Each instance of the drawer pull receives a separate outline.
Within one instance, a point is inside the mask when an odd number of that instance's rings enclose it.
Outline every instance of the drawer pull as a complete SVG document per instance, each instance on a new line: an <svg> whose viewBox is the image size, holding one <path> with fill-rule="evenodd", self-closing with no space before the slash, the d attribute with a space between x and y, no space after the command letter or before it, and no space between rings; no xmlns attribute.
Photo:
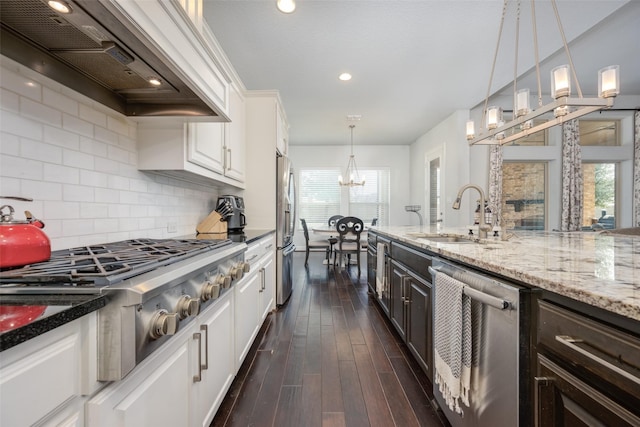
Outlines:
<svg viewBox="0 0 640 427"><path fill-rule="evenodd" d="M555 337L556 341L581 354L594 362L599 364L633 382L640 386L640 378L637 377L617 366L586 350L575 344L578 343L582 343L585 341L583 340L564 335L556 335Z"/></svg>

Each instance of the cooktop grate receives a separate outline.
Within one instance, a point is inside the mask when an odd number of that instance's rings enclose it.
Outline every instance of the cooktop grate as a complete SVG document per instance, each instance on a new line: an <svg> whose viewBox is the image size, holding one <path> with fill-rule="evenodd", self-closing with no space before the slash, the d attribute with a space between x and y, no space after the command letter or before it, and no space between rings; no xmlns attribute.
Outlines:
<svg viewBox="0 0 640 427"><path fill-rule="evenodd" d="M9 269L0 272L0 283L49 284L59 285L63 283L80 286L95 285L100 286L109 285L204 252L210 251L232 243L231 239L207 240L185 239L133 239L123 241L54 251L48 261L32 264L16 269Z"/></svg>

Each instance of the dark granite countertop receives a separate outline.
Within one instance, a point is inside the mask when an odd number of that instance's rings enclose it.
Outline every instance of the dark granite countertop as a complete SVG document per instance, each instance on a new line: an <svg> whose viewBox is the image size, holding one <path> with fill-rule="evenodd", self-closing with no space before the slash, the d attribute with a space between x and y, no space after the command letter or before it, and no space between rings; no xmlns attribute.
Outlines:
<svg viewBox="0 0 640 427"><path fill-rule="evenodd" d="M105 306L106 302L106 296L93 294L76 294L74 295L0 295L0 351L3 351L81 317ZM11 315L17 313L15 317Z"/></svg>

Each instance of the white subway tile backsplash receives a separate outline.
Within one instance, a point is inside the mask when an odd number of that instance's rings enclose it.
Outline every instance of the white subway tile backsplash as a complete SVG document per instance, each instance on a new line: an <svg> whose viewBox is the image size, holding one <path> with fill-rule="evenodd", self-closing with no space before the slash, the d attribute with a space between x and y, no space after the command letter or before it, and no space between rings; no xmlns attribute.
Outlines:
<svg viewBox="0 0 640 427"><path fill-rule="evenodd" d="M114 146L108 146L107 150L108 158L122 163L129 164L129 152L121 148Z"/></svg>
<svg viewBox="0 0 640 427"><path fill-rule="evenodd" d="M80 185L105 188L108 186L108 175L104 173L100 172L96 172L87 170L80 170Z"/></svg>
<svg viewBox="0 0 640 427"><path fill-rule="evenodd" d="M81 205L77 202L53 201L44 201L44 212L43 217L54 219L76 219L80 217L80 211L79 206Z"/></svg>
<svg viewBox="0 0 640 427"><path fill-rule="evenodd" d="M63 114L63 123L62 125L64 129L82 136L93 137L94 125L91 123L74 116L67 114Z"/></svg>
<svg viewBox="0 0 640 427"><path fill-rule="evenodd" d="M94 167L96 171L104 172L110 175L115 175L119 174L120 169L120 165L118 162L105 158L95 157L94 162Z"/></svg>
<svg viewBox="0 0 640 427"><path fill-rule="evenodd" d="M43 175L44 179L48 181L72 184L79 184L79 170L75 168L59 165L45 163L43 166Z"/></svg>
<svg viewBox="0 0 640 427"><path fill-rule="evenodd" d="M97 233L111 233L118 230L118 218L102 218L100 219L94 220L94 231Z"/></svg>
<svg viewBox="0 0 640 427"><path fill-rule="evenodd" d="M21 157L50 163L61 164L62 162L62 149L59 147L26 138L21 138L20 143L20 153Z"/></svg>
<svg viewBox="0 0 640 427"><path fill-rule="evenodd" d="M94 231L94 220L90 219L76 219L70 220L62 220L62 228L63 236L69 237L70 236L78 236L91 235Z"/></svg>
<svg viewBox="0 0 640 427"><path fill-rule="evenodd" d="M125 218L130 216L130 209L129 205L111 204L108 208L108 216L111 218Z"/></svg>
<svg viewBox="0 0 640 427"><path fill-rule="evenodd" d="M40 123L9 111L3 111L0 115L0 129L2 129L3 134L6 133L36 140L42 140L43 132L43 125Z"/></svg>
<svg viewBox="0 0 640 427"><path fill-rule="evenodd" d="M15 113L19 113L19 95L3 88L0 91L0 99L2 99L2 110L11 111Z"/></svg>
<svg viewBox="0 0 640 427"><path fill-rule="evenodd" d="M76 151L70 150L63 150L63 165L83 169L87 169L94 170L94 157L88 154Z"/></svg>
<svg viewBox="0 0 640 427"><path fill-rule="evenodd" d="M62 112L60 111L24 97L20 101L20 112L22 116L34 119L35 120L57 126L60 126L62 122Z"/></svg>
<svg viewBox="0 0 640 427"><path fill-rule="evenodd" d="M19 156L20 148L19 137L15 135L4 133L0 133L0 153L15 156Z"/></svg>
<svg viewBox="0 0 640 427"><path fill-rule="evenodd" d="M83 120L104 128L107 124L107 116L104 112L99 111L92 107L80 102L78 112L78 117Z"/></svg>
<svg viewBox="0 0 640 427"><path fill-rule="evenodd" d="M46 87L43 87L42 94L42 100L44 104L57 109L58 110L76 116L78 115L79 105L78 101L71 98L59 92L50 89Z"/></svg>
<svg viewBox="0 0 640 427"><path fill-rule="evenodd" d="M88 187L80 185L65 184L63 187L63 201L94 202L94 190L92 187Z"/></svg>
<svg viewBox="0 0 640 427"><path fill-rule="evenodd" d="M103 188L94 188L95 196L95 201L101 203L109 203L111 204L119 202L119 191L111 189Z"/></svg>
<svg viewBox="0 0 640 427"><path fill-rule="evenodd" d="M0 170L3 176L26 179L39 180L43 180L44 173L43 172L43 166L42 162L18 157L1 154L0 157Z"/></svg>
<svg viewBox="0 0 640 427"><path fill-rule="evenodd" d="M80 218L90 218L94 219L99 218L106 218L108 214L108 204L102 203L90 202L85 203L80 203Z"/></svg>
<svg viewBox="0 0 640 427"><path fill-rule="evenodd" d="M27 77L7 68L3 67L2 71L0 74L0 85L8 90L27 98L28 98L38 101L42 99L42 88L41 84Z"/></svg>
<svg viewBox="0 0 640 427"><path fill-rule="evenodd" d="M35 200L62 200L62 184L39 180L28 180L24 179L21 182L22 193Z"/></svg>
<svg viewBox="0 0 640 427"><path fill-rule="evenodd" d="M43 131L43 141L47 143L59 146L65 148L78 151L80 146L79 143L80 138L77 134L58 128L60 127L54 127L49 125L45 125Z"/></svg>
<svg viewBox="0 0 640 427"><path fill-rule="evenodd" d="M118 134L116 132L112 131L100 126L94 126L94 138L99 141L103 141L109 145L113 145L118 144L119 138Z"/></svg>
<svg viewBox="0 0 640 427"><path fill-rule="evenodd" d="M92 155L107 158L107 144L99 142L90 138L84 137L80 137L80 151Z"/></svg>
<svg viewBox="0 0 640 427"><path fill-rule="evenodd" d="M209 213L217 197L217 190L155 174L137 171L137 126L136 122L5 58L0 55L0 193L33 198L34 202L12 204L20 214L27 208L46 223L45 232L51 239L53 250L103 243L133 238L173 238L185 234L193 234L197 223ZM177 223L178 233L167 233L168 219ZM32 86L25 85L32 80Z"/></svg>

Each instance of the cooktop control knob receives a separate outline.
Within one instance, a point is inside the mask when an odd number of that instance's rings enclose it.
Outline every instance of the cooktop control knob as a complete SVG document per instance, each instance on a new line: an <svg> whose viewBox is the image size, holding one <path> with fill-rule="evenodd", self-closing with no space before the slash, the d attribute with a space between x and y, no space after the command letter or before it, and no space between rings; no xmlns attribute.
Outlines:
<svg viewBox="0 0 640 427"><path fill-rule="evenodd" d="M244 262L240 262L230 269L230 274L234 281L235 280L240 280L243 276L244 272Z"/></svg>
<svg viewBox="0 0 640 427"><path fill-rule="evenodd" d="M201 298L203 302L213 299L219 298L220 289L221 285L217 281L207 280L204 284L202 289Z"/></svg>
<svg viewBox="0 0 640 427"><path fill-rule="evenodd" d="M152 339L157 339L166 335L174 335L178 329L178 317L177 313L169 313L164 308L155 312L152 318L151 322L150 335Z"/></svg>
<svg viewBox="0 0 640 427"><path fill-rule="evenodd" d="M244 273L246 273L250 272L250 263L248 262L243 262L242 264Z"/></svg>
<svg viewBox="0 0 640 427"><path fill-rule="evenodd" d="M185 317L194 316L199 313L200 305L200 300L197 298L193 298L188 295L183 295L178 301L176 311L180 320L187 318Z"/></svg>

